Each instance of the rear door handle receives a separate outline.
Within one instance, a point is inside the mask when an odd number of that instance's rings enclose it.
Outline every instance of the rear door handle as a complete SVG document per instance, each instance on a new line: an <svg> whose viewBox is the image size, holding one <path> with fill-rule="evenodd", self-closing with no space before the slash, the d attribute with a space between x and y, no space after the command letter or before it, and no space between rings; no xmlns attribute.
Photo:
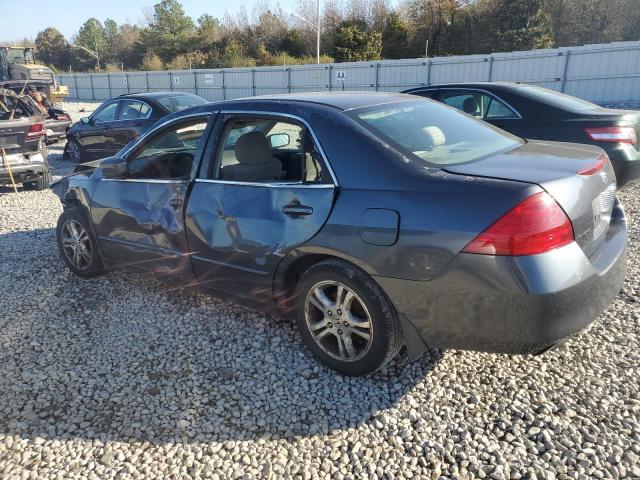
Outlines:
<svg viewBox="0 0 640 480"><path fill-rule="evenodd" d="M297 204L290 204L282 207L282 212L288 215L295 216L309 215L313 213L313 207Z"/></svg>
<svg viewBox="0 0 640 480"><path fill-rule="evenodd" d="M181 207L183 204L183 200L180 198L171 198L168 203L172 206L172 207L177 208Z"/></svg>

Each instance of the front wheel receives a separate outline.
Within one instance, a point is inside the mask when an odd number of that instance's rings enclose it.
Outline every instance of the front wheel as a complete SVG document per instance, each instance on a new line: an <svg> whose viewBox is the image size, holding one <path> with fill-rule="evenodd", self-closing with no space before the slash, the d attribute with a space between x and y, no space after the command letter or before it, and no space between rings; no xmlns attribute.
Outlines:
<svg viewBox="0 0 640 480"><path fill-rule="evenodd" d="M63 211L59 218L56 231L57 241L60 255L67 266L77 275L83 277L89 277L97 275L104 271L103 266L98 250L97 243L84 214L81 208L77 207L68 209Z"/></svg>
<svg viewBox="0 0 640 480"><path fill-rule="evenodd" d="M82 163L81 147L77 140L72 138L66 142L63 152L63 160L68 160L72 161L76 163Z"/></svg>
<svg viewBox="0 0 640 480"><path fill-rule="evenodd" d="M39 174L37 180L29 182L24 182L23 186L25 190L31 190L40 191L48 189L51 181L51 175L48 169L43 172Z"/></svg>
<svg viewBox="0 0 640 480"><path fill-rule="evenodd" d="M380 287L365 273L353 266L339 260L327 260L314 265L303 275L296 291L296 320L303 339L312 352L326 365L344 374L354 376L367 375L381 368L396 356L403 344L402 334L394 308Z"/></svg>

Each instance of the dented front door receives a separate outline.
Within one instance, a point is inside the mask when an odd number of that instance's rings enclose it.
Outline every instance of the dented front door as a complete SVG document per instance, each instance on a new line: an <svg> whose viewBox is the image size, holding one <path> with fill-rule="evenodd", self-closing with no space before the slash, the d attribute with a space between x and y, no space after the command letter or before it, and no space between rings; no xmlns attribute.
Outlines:
<svg viewBox="0 0 640 480"><path fill-rule="evenodd" d="M93 198L91 214L106 260L136 269L149 270L159 273L176 273L191 268L185 255L187 251L183 211L186 193L189 185L188 180L165 180L101 179Z"/></svg>

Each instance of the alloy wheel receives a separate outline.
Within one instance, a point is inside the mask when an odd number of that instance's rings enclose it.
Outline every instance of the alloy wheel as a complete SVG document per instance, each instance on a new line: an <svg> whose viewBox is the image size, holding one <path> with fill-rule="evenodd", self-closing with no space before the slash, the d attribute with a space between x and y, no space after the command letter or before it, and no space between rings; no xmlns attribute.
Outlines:
<svg viewBox="0 0 640 480"><path fill-rule="evenodd" d="M305 316L306 324L315 342L321 349L334 358L343 362L354 362L365 356L370 349L373 339L373 329L370 315L363 301L355 292L345 285L336 281L324 281L316 284L309 291L305 300Z"/></svg>
<svg viewBox="0 0 640 480"><path fill-rule="evenodd" d="M76 141L73 140L69 142L68 146L68 150L69 158L74 161L76 162L80 162L80 147Z"/></svg>
<svg viewBox="0 0 640 480"><path fill-rule="evenodd" d="M91 241L88 233L81 223L73 219L68 219L63 225L61 231L61 240L64 253L66 257L73 266L80 270L85 270L92 264L93 254Z"/></svg>

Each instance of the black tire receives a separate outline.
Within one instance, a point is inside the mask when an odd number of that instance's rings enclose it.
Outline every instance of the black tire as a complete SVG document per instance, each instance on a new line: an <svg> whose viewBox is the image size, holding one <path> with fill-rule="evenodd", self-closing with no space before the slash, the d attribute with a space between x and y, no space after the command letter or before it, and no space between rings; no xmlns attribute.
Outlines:
<svg viewBox="0 0 640 480"><path fill-rule="evenodd" d="M23 183L24 190L31 190L40 191L48 189L51 181L51 175L48 169L47 171L41 173L36 181Z"/></svg>
<svg viewBox="0 0 640 480"><path fill-rule="evenodd" d="M403 345L402 331L394 308L383 291L373 279L365 273L352 265L338 260L325 260L309 268L302 276L296 288L296 302L295 309L297 325L306 344L322 363L339 372L351 376L360 376L370 374L381 368L396 356ZM351 294L351 302L347 308L359 308L361 312L354 317L353 312L331 311L327 309L323 312L317 305L316 288L320 288L326 295L324 299L334 301L334 309L346 304L337 299L340 285L345 299ZM336 356L343 356L346 345L340 337L350 336L349 342L353 355L350 360L342 360ZM351 318L363 319L368 316L369 320L361 325L368 324L370 329L359 327L359 323L349 324L342 321ZM364 340L359 336L346 331L354 332L353 324L361 332L370 332L369 340ZM353 342L354 338L362 343L358 354L358 346ZM319 326L329 320L333 320L326 326ZM335 289L335 299L332 295L331 289ZM315 334L311 332L312 324L315 328ZM313 315L319 320L314 322Z"/></svg>
<svg viewBox="0 0 640 480"><path fill-rule="evenodd" d="M86 218L85 211L82 207L73 207L63 211L58 220L56 231L56 237L60 256L70 270L78 276L88 278L104 273L104 269L99 250L98 244L91 228ZM70 231L67 228L67 223L80 225L86 234L78 235L84 239L80 242L85 248L89 244L91 256L88 261L82 254L81 262L74 262L73 247L68 245L69 235Z"/></svg>
<svg viewBox="0 0 640 480"><path fill-rule="evenodd" d="M63 150L63 160L72 161L78 163L82 163L81 147L75 138L70 138L66 143ZM77 156L72 152L77 151Z"/></svg>

